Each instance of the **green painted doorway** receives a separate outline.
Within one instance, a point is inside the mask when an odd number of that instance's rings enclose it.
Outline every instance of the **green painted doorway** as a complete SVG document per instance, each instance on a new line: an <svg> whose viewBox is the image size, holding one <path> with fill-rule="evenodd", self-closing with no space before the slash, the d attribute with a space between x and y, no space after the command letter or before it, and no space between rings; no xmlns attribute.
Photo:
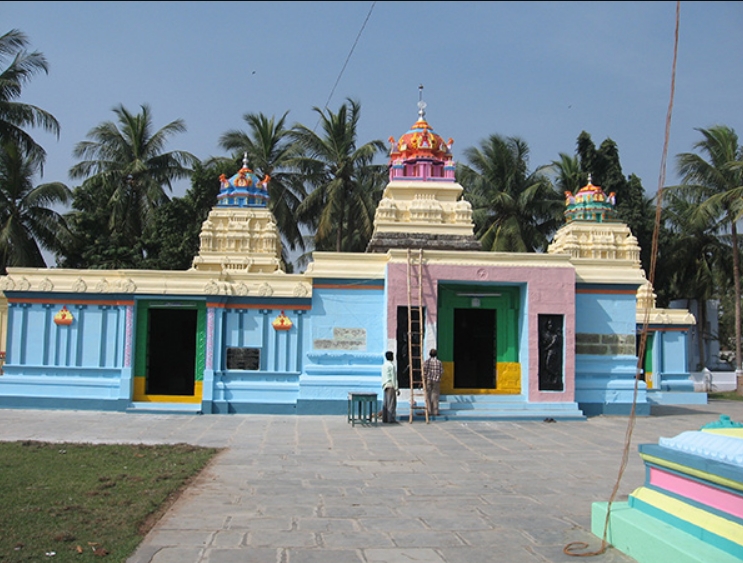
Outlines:
<svg viewBox="0 0 743 563"><path fill-rule="evenodd" d="M518 350L519 336L519 317L521 290L519 286L511 285L472 283L440 283L438 288L437 331L436 340L439 358L445 367L440 386L442 394L521 394L521 369Z"/></svg>
<svg viewBox="0 0 743 563"><path fill-rule="evenodd" d="M205 303L185 300L170 301L144 300L137 304L134 387L134 401L197 403L201 401L205 358Z"/></svg>

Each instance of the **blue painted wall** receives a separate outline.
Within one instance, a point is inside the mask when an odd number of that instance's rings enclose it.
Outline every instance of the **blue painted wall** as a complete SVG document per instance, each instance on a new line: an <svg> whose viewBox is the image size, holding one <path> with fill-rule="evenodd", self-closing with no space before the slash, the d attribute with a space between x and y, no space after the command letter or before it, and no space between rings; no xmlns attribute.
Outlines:
<svg viewBox="0 0 743 563"><path fill-rule="evenodd" d="M44 302L48 295L23 293L23 303L9 302L8 316L6 360L0 380L0 406L52 408L88 408L115 410L122 408L120 402L125 339L125 304L111 304L118 300L111 298L105 303L83 303L78 300L60 301L57 295L54 302ZM72 325L57 325L53 319L62 307L64 302L74 318Z"/></svg>
<svg viewBox="0 0 743 563"><path fill-rule="evenodd" d="M646 395L647 387L643 380L636 383L637 359L635 348L636 316L636 286L599 287L587 285L578 287L576 299L576 401L583 412L589 416L601 414L615 414L628 415L631 411L637 385L636 413L642 415L650 414Z"/></svg>
<svg viewBox="0 0 743 563"><path fill-rule="evenodd" d="M323 411L346 413L348 393L377 393L381 396L381 367L386 349L385 332L386 305L383 280L316 280L313 290L312 311L303 345L307 352L305 369L301 376L298 411L304 413Z"/></svg>

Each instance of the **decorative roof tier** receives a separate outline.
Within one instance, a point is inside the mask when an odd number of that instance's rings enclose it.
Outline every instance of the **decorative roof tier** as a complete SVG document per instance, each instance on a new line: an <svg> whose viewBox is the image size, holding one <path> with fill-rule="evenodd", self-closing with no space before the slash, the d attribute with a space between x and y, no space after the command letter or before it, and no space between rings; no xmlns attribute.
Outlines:
<svg viewBox="0 0 743 563"><path fill-rule="evenodd" d="M234 175L228 179L223 173L220 177L221 186L220 191L217 197L217 206L222 207L266 207L268 202L268 193L267 188L270 177L266 175L262 181L248 166L247 159L247 153L245 153L242 168Z"/></svg>
<svg viewBox="0 0 743 563"><path fill-rule="evenodd" d="M393 136L388 139L391 144L390 154L389 175L390 181L397 179L447 181L454 182L455 167L451 154L452 138L446 141L431 128L425 118L425 111L426 103L420 100L418 104L419 110L419 117L412 127L396 141Z"/></svg>
<svg viewBox="0 0 743 563"><path fill-rule="evenodd" d="M281 240L274 216L268 207L268 175L262 180L248 168L246 153L241 170L228 180L224 174L219 178L222 184L217 203L211 210L206 220L202 223L199 254L192 261L192 269L202 271L213 271L225 273L272 273L281 270L281 257L282 251Z"/></svg>
<svg viewBox="0 0 743 563"><path fill-rule="evenodd" d="M607 260L631 261L640 269L640 248L636 239L627 225L618 221L607 222L603 223L586 221L573 221L565 224L556 232L548 248L549 254L562 253L570 254L573 259L582 259L601 260L605 265Z"/></svg>
<svg viewBox="0 0 743 563"><path fill-rule="evenodd" d="M393 248L422 248L440 250L482 250L482 244L475 238L471 204L462 197L463 187L455 181L455 168L450 152L452 141L445 143L442 138L431 129L425 119L425 102L419 100L419 118L412 128L395 143L393 137L390 166L390 179L375 213L373 233L366 252L384 252Z"/></svg>
<svg viewBox="0 0 743 563"><path fill-rule="evenodd" d="M615 193L613 192L607 196L601 188L592 184L590 175L589 174L588 184L582 188L574 195L569 191L565 191L566 201L566 209L564 214L568 223L574 221L580 221L603 222L615 220Z"/></svg>

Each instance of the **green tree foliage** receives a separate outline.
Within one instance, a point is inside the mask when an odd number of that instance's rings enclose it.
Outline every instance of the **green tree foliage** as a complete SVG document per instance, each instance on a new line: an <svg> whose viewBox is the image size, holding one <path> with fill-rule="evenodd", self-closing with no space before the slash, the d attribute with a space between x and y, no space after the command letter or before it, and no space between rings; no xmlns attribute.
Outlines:
<svg viewBox="0 0 743 563"><path fill-rule="evenodd" d="M663 217L671 235L667 245L667 257L664 268L667 272L669 290L673 298L698 302L698 311L697 328L703 338L698 339L700 363L698 370L706 366L704 340L714 339L718 336L707 333L707 301L721 295L725 287L730 287L732 271L726 267L730 256L730 248L719 235L719 226L699 219L695 212L700 202L698 194L690 193L685 194L677 191L665 191Z"/></svg>
<svg viewBox="0 0 743 563"><path fill-rule="evenodd" d="M476 147L469 147L463 152L468 164L458 164L457 179L463 185L465 198L472 204L476 237L482 242L484 250L515 252L542 252L546 250L551 236L562 223L562 214L564 210L564 199L552 186L544 166L531 173L528 168L529 148L521 138L492 135Z"/></svg>
<svg viewBox="0 0 743 563"><path fill-rule="evenodd" d="M153 226L155 210L170 199L165 190L172 191L172 182L189 176L199 160L191 154L183 151L164 152L165 145L171 136L185 131L185 124L180 120L173 121L155 132L153 127L150 107L145 104L138 115L132 113L122 106L113 108L119 123L104 122L90 131L87 140L76 145L73 155L82 160L70 169L71 178L85 178L80 194L75 195L69 221L73 229L72 237L68 242L68 263L73 267L114 268L139 267L146 254L141 240ZM78 230L88 227L93 228L93 233Z"/></svg>
<svg viewBox="0 0 743 563"><path fill-rule="evenodd" d="M192 265L194 257L198 254L200 246L200 234L202 225L211 210L216 204L220 186L219 175L224 174L229 177L236 172L236 162L225 160L217 160L204 165L196 163L191 178L191 187L182 198L174 198L157 208L154 215L154 224L152 230L143 237L145 256L141 266L146 269L173 270L188 270Z"/></svg>
<svg viewBox="0 0 743 563"><path fill-rule="evenodd" d="M46 152L24 128L39 127L58 136L60 131L59 123L51 114L35 106L19 101L24 85L39 72L48 73L48 64L42 53L28 51L29 42L27 36L16 28L0 36L0 134L0 273L4 274L8 266L46 267L41 249L57 253L59 249L59 236L64 230L64 222L53 206L66 204L70 196L68 188L63 184L56 182L33 186L34 175L42 176Z"/></svg>
<svg viewBox="0 0 743 563"><path fill-rule="evenodd" d="M132 243L119 232L110 228L109 194L101 189L94 183L85 183L72 191L72 209L65 216L69 231L63 234L61 255L58 259L58 265L63 268L80 269L106 269L135 268L139 267L143 251L139 240Z"/></svg>
<svg viewBox="0 0 743 563"><path fill-rule="evenodd" d="M626 224L637 239L641 249L641 264L646 274L650 276L651 257L653 233L655 229L655 209L654 198L647 197L640 178L633 174L628 177L624 176L620 162L618 146L610 139L605 139L597 150L589 134L584 131L579 136L577 142L577 154L580 161L581 169L588 177L589 174L593 184L601 187L606 194L614 193L616 197L616 206L617 218ZM656 278L654 286L656 293L666 291L660 279ZM656 273L662 269L656 264Z"/></svg>
<svg viewBox="0 0 743 563"><path fill-rule="evenodd" d="M571 156L564 153L559 153L559 160L553 161L546 170L552 173L554 176L553 182L557 190L562 193L568 191L574 194L587 184L588 175L581 169L580 160L575 156Z"/></svg>
<svg viewBox="0 0 743 563"><path fill-rule="evenodd" d="M700 199L693 215L693 220L713 226L719 224L729 232L731 241L734 294L734 311L736 370L742 371L741 342L741 310L740 257L737 233L737 223L743 215L743 148L739 144L738 137L734 130L726 126L719 125L706 129L697 129L704 138L693 146L700 153L682 153L677 156L677 167L682 180L681 187L673 187L687 194L692 193ZM743 388L739 384L738 393L743 395Z"/></svg>
<svg viewBox="0 0 743 563"><path fill-rule="evenodd" d="M371 141L361 146L357 146L357 129L360 116L360 103L348 98L337 113L315 107L323 134L319 135L313 130L301 124L294 125L291 136L297 145L300 154L292 159L292 164L303 175L311 188L307 196L297 209L299 220L308 225L314 234L314 249L319 250L334 250L338 252L364 252L372 235L374 215L384 187L384 166L373 164L374 157L386 150L386 145L380 140Z"/></svg>
<svg viewBox="0 0 743 563"><path fill-rule="evenodd" d="M47 267L41 249L54 252L59 251L59 236L66 228L63 217L53 209L55 206L67 204L71 196L69 189L63 184L57 182L33 185L33 177L38 174L42 157L37 150L24 157L23 151L11 141L6 141L0 144L0 274L6 274L8 266Z"/></svg>
<svg viewBox="0 0 743 563"><path fill-rule="evenodd" d="M244 153L252 170L261 177L268 177L269 208L272 212L283 240L293 250L305 247L301 227L296 214L299 205L306 196L304 185L301 177L290 169L295 148L290 138L290 132L285 126L288 111L278 121L273 117L269 118L262 114L245 114L243 118L249 126L249 133L239 130L231 130L222 135L220 142L221 147L233 153L236 159ZM232 176L234 170L226 176Z"/></svg>
<svg viewBox="0 0 743 563"><path fill-rule="evenodd" d="M191 267L193 259L199 252L199 237L202 224L211 209L215 205L220 186L219 175L235 173L236 165L233 161L213 161L207 165L196 163L191 179L191 187L182 198L173 198L160 206L153 212L152 227L133 247L125 244L116 232L111 232L108 228L109 215L106 207L107 195L94 188L92 184L85 184L74 191L73 212L67 215L75 236L67 240L65 257L60 265L69 268L115 269L126 268L172 270L185 270Z"/></svg>
<svg viewBox="0 0 743 563"><path fill-rule="evenodd" d="M727 293L723 293L720 297L719 333L718 337L722 351L728 352L735 349L735 341L736 331L734 325L734 293L731 288ZM735 359L733 355L726 355L725 357L721 354L721 360L727 362L733 369Z"/></svg>
<svg viewBox="0 0 743 563"><path fill-rule="evenodd" d="M16 101L21 96L23 86L38 72L48 73L48 64L43 54L36 51L28 53L27 48L29 43L26 35L15 28L0 37L0 65L3 65L11 59L0 75L0 143L13 142L21 153L29 155L42 174L46 153L23 128L30 127L39 127L59 137L60 127L56 119L49 113L35 106Z"/></svg>

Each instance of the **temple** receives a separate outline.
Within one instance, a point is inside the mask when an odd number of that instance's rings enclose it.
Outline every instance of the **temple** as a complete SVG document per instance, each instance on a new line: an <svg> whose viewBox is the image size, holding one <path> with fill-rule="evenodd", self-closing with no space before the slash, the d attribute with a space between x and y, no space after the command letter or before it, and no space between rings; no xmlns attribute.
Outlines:
<svg viewBox="0 0 743 563"><path fill-rule="evenodd" d="M429 126L422 101L415 124L396 140L390 137L389 181L375 215L374 231L365 253L314 252L305 273L288 274L281 267L281 241L266 193L270 179L252 172L246 160L232 178L222 177L217 202L202 226L199 251L188 271L92 270L12 268L0 280L0 349L6 356L0 383L0 407L199 413L345 414L349 393L381 393L380 372L385 350L395 351L402 390L409 386L411 360L435 347L444 365L440 416L451 419L579 419L600 414L629 414L648 415L652 404L706 403L706 393L695 392L687 364L687 338L695 318L685 310L656 309L654 293L640 265L638 244L628 227L615 218L613 196L590 182L576 194L566 194L565 224L558 230L547 253L484 252L475 236L471 207L455 177L451 138L446 142ZM638 362L638 335L645 326L650 331L645 356ZM403 393L397 412L402 417L411 404Z"/></svg>

